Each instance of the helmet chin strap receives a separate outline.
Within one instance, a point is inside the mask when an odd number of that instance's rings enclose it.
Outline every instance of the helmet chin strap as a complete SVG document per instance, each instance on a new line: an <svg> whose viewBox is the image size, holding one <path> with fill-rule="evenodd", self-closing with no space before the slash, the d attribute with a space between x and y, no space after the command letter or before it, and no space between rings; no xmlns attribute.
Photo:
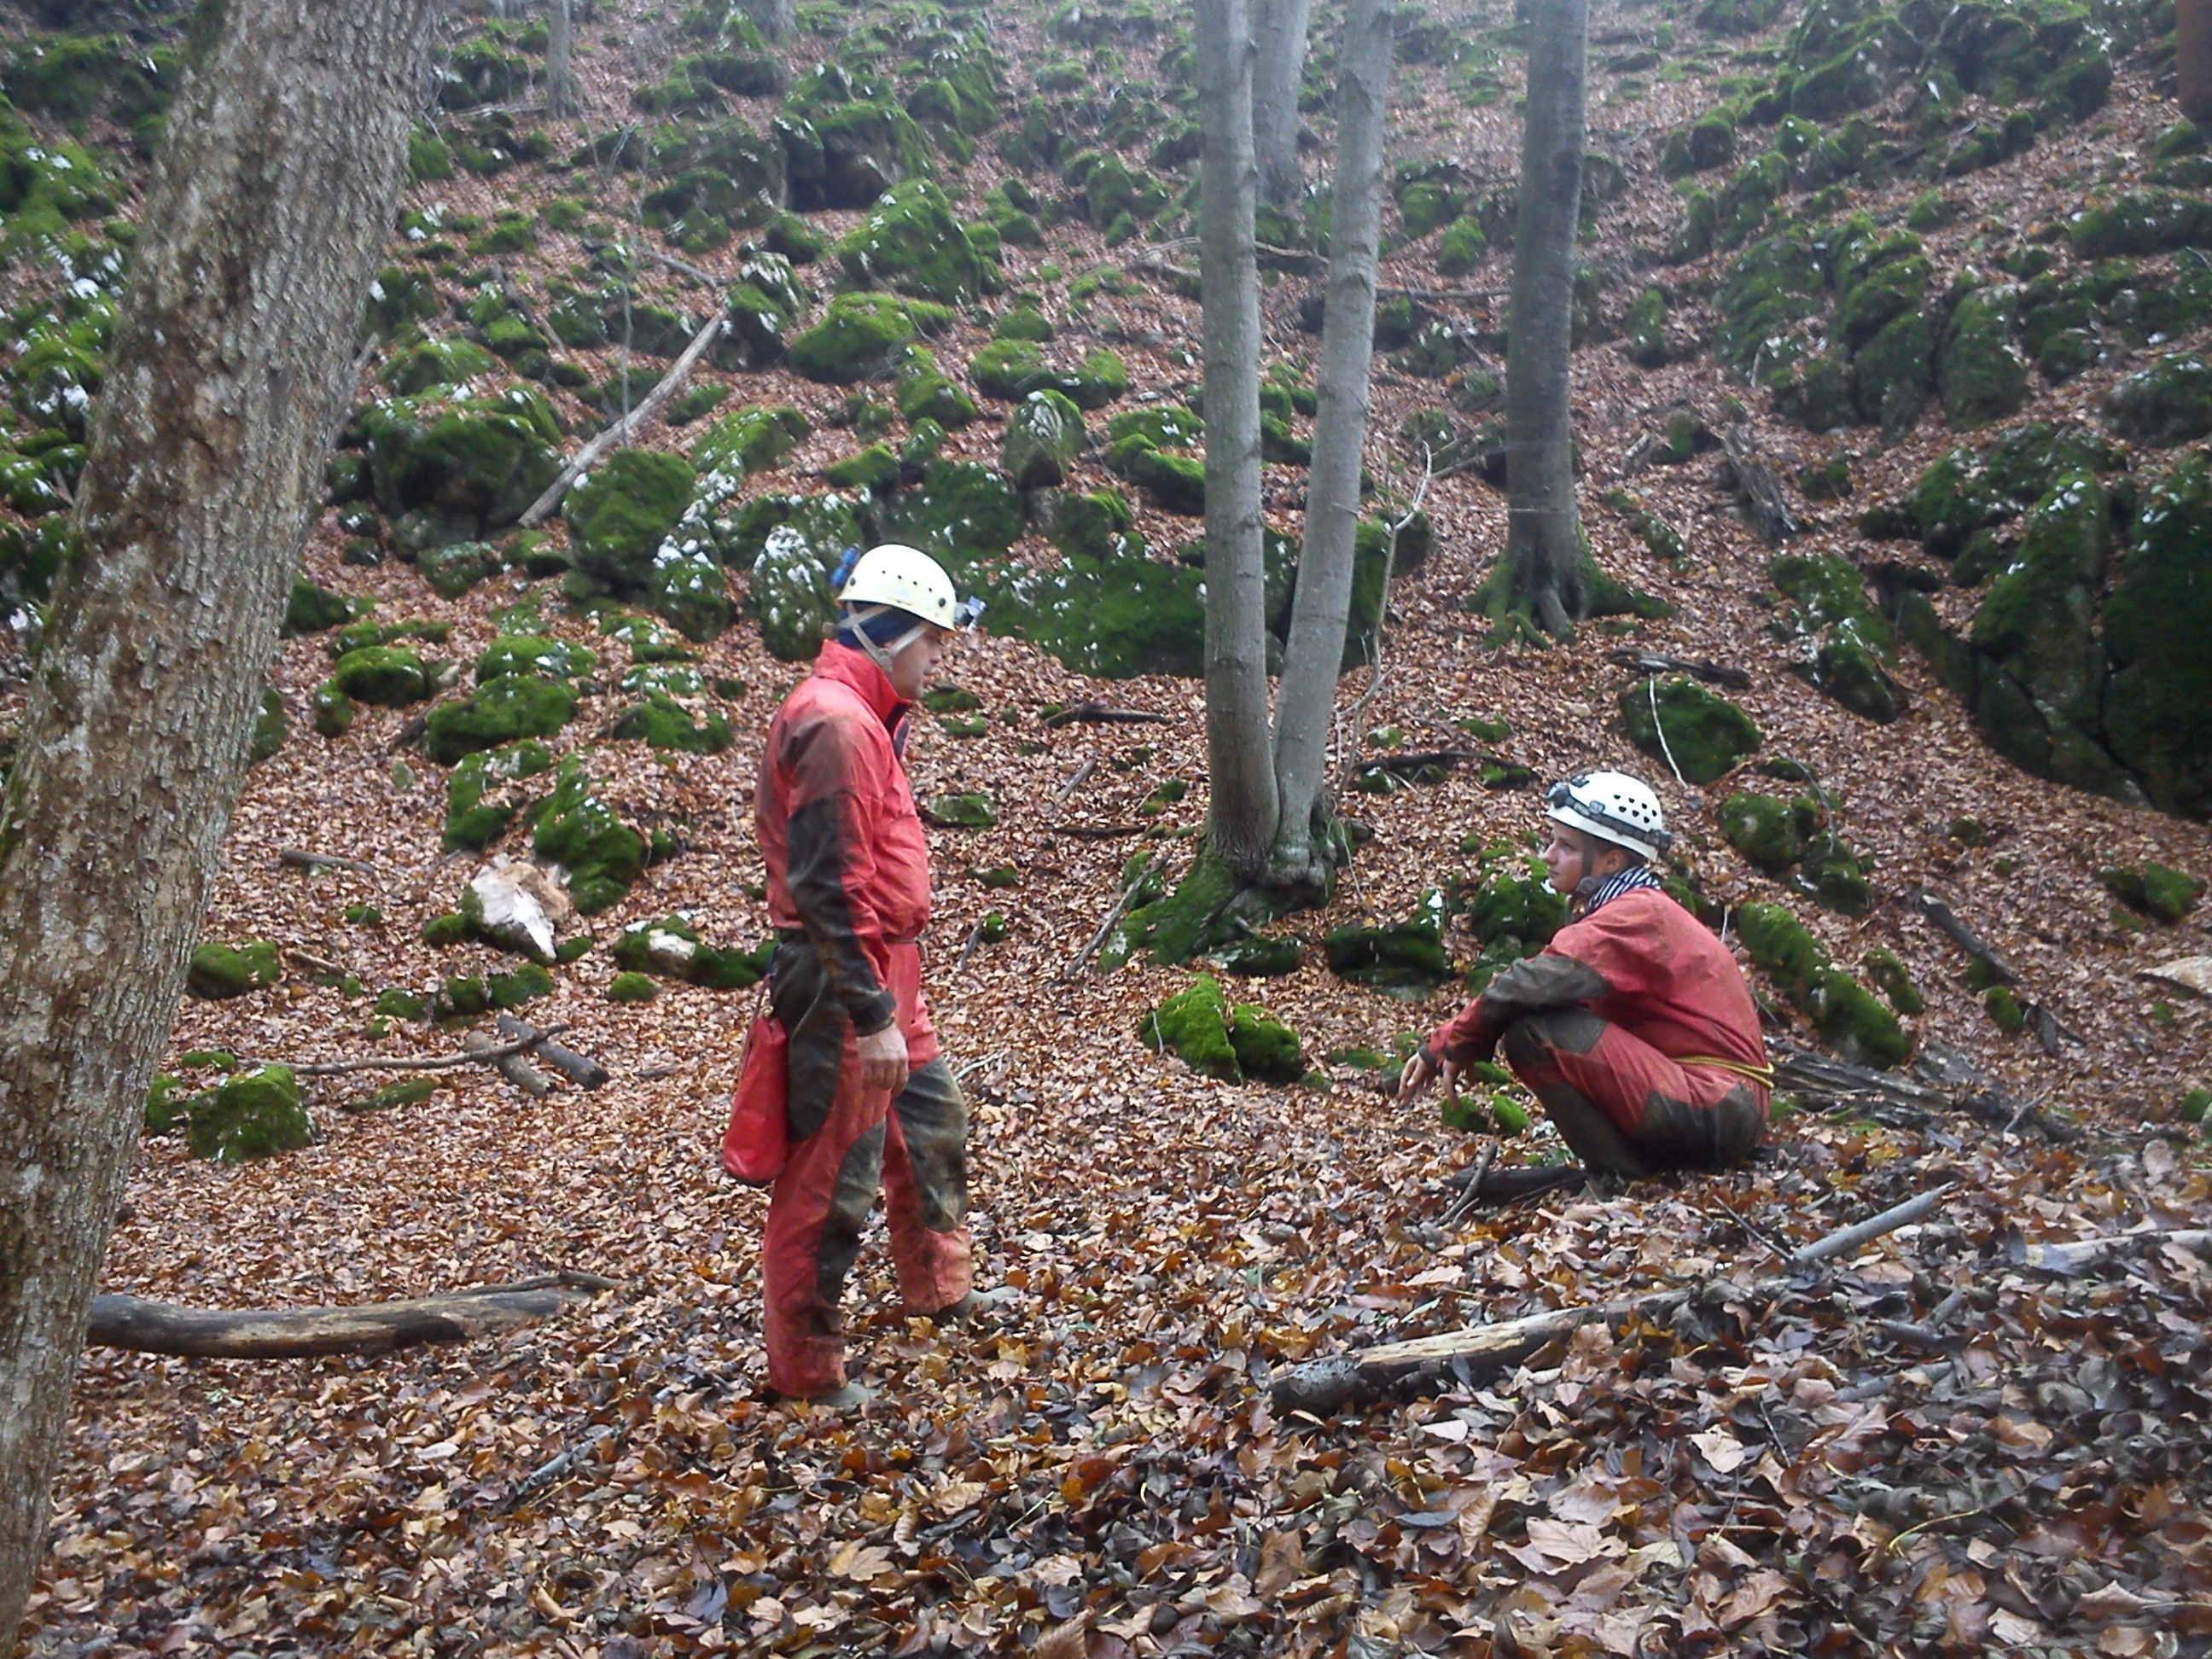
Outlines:
<svg viewBox="0 0 2212 1659"><path fill-rule="evenodd" d="M863 624L892 608L879 605L864 608L848 605L845 614L861 649L888 677L892 673L894 659L924 634L928 624L919 620L909 629L886 645L878 645L866 631Z"/></svg>

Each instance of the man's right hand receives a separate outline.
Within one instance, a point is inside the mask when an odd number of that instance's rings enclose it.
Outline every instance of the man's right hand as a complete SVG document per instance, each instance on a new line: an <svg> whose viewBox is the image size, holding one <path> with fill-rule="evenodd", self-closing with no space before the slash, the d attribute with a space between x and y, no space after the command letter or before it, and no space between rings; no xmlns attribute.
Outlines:
<svg viewBox="0 0 2212 1659"><path fill-rule="evenodd" d="M1441 1066L1432 1064L1426 1049L1419 1049L1408 1060L1401 1073L1395 1097L1401 1103L1411 1101L1425 1091L1431 1082L1441 1076L1447 1094L1455 1091L1462 1067L1449 1060L1443 1061Z"/></svg>
<svg viewBox="0 0 2212 1659"><path fill-rule="evenodd" d="M876 1032L857 1038L860 1086L867 1091L896 1091L904 1087L911 1070L908 1044L896 1021Z"/></svg>

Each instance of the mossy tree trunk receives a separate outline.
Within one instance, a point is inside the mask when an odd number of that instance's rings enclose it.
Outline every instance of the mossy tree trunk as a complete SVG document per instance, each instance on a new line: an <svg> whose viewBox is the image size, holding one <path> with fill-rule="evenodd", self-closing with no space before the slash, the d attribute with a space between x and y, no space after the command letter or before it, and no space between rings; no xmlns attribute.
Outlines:
<svg viewBox="0 0 2212 1659"><path fill-rule="evenodd" d="M12 1648L36 1564L75 1364L154 1067L169 1036L241 771L285 598L319 493L319 468L352 382L352 343L404 173L404 137L427 89L436 8L427 0L371 0L341 7L301 0L232 0L210 13L210 34L168 118L77 501L86 550L59 578L0 824L0 1650Z"/></svg>
<svg viewBox="0 0 2212 1659"><path fill-rule="evenodd" d="M1275 767L1280 817L1272 854L1271 884L1285 890L1326 890L1330 883L1327 749L1351 605L1363 451L1368 422L1382 191L1381 179L1393 33L1392 14L1382 0L1352 0L1347 17L1337 101L1338 137L1331 219L1329 283L1324 318L1314 446L1297 586L1282 675L1275 737Z"/></svg>
<svg viewBox="0 0 2212 1659"><path fill-rule="evenodd" d="M1492 598L1493 611L1525 616L1553 637L1565 637L1589 607L1584 556L1574 492L1571 395L1571 299L1584 135L1587 0L1539 0L1534 3L1510 301L1506 395L1509 522L1504 579Z"/></svg>
<svg viewBox="0 0 2212 1659"><path fill-rule="evenodd" d="M1310 0L1256 0L1253 22L1256 57L1253 99L1254 130L1261 194L1271 204L1285 207L1297 201L1304 181L1297 152L1298 104L1310 17Z"/></svg>
<svg viewBox="0 0 2212 1659"><path fill-rule="evenodd" d="M548 40L546 58L546 78L548 113L556 119L569 118L579 112L580 102L573 61L573 0L548 0Z"/></svg>
<svg viewBox="0 0 2212 1659"><path fill-rule="evenodd" d="M1206 673L1210 797L1207 835L1212 852L1238 885L1252 884L1263 877L1279 816L1271 750L1261 498L1261 436L1258 390L1261 343L1255 246L1255 180L1252 114L1253 48L1245 0L1198 0L1194 31L1200 117L1200 256L1205 422L1205 498L1206 605Z"/></svg>

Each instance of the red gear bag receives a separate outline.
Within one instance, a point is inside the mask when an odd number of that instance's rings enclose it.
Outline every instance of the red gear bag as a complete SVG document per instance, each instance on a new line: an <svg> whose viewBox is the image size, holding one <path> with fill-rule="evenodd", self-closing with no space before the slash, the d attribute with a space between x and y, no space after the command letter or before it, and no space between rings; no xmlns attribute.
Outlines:
<svg viewBox="0 0 2212 1659"><path fill-rule="evenodd" d="M787 1032L771 1011L763 1009L752 1023L733 1097L731 1116L722 1140L720 1155L723 1169L739 1182L756 1186L771 1185L782 1173L789 1156L787 1064Z"/></svg>

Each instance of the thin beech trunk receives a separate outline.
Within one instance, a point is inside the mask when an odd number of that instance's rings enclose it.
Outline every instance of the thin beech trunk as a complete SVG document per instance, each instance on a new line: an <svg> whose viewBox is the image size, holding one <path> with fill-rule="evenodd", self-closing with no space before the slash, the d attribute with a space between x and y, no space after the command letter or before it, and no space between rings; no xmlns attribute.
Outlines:
<svg viewBox="0 0 2212 1659"><path fill-rule="evenodd" d="M1324 319L1313 452L1301 554L1277 714L1275 767L1280 805L1272 878L1285 888L1326 887L1328 873L1318 833L1326 811L1327 745L1350 611L1364 443L1368 424L1381 203L1381 179L1393 33L1391 12L1385 0L1351 0L1338 94L1338 144L1331 220L1329 283Z"/></svg>
<svg viewBox="0 0 2212 1659"><path fill-rule="evenodd" d="M1571 395L1571 295L1583 147L1587 0L1540 0L1534 6L1510 306L1506 394L1509 516L1504 609L1527 612L1547 633L1563 638L1587 610L1583 547L1574 492Z"/></svg>
<svg viewBox="0 0 2212 1659"><path fill-rule="evenodd" d="M0 823L0 1652L12 1649L33 1573L78 1352L154 1066L172 1031L288 589L319 491L319 469L352 379L351 343L404 174L405 132L427 88L435 7L428 0L234 0L208 13L212 32L173 108L148 199L77 506L87 547L60 577Z"/></svg>
<svg viewBox="0 0 2212 1659"><path fill-rule="evenodd" d="M2176 9L2176 61L2178 99L2184 114L2200 125L2212 124L2212 0L2178 0Z"/></svg>
<svg viewBox="0 0 2212 1659"><path fill-rule="evenodd" d="M1299 95L1309 26L1310 0L1254 0L1253 24L1256 53L1253 99L1254 131L1261 196L1273 205L1288 206L1298 198L1304 183L1297 149Z"/></svg>
<svg viewBox="0 0 2212 1659"><path fill-rule="evenodd" d="M788 38L795 30L795 7L793 0L743 0L744 11L760 30L764 38L772 42L781 41Z"/></svg>
<svg viewBox="0 0 2212 1659"><path fill-rule="evenodd" d="M1200 235L1206 471L1206 673L1210 849L1236 887L1249 886L1263 875L1276 827L1278 805L1270 744L1261 508L1261 460L1258 386L1261 343L1254 237L1255 172L1252 143L1252 49L1245 0L1197 0L1195 33L1201 128Z"/></svg>
<svg viewBox="0 0 2212 1659"><path fill-rule="evenodd" d="M573 0L548 0L548 35L546 77L548 112L555 119L568 118L579 112L580 100L573 63Z"/></svg>

